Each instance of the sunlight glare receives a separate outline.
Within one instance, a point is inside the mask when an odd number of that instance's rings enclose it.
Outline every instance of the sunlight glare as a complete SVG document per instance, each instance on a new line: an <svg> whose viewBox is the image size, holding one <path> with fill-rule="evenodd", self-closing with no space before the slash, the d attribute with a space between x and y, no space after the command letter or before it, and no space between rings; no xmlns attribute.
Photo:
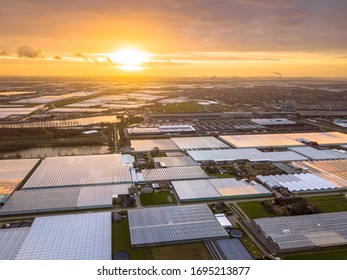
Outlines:
<svg viewBox="0 0 347 280"><path fill-rule="evenodd" d="M117 67L125 71L136 71L143 70L144 68L144 63L149 61L150 59L150 54L144 52L136 49L121 49L111 54L110 57L113 61L119 64Z"/></svg>

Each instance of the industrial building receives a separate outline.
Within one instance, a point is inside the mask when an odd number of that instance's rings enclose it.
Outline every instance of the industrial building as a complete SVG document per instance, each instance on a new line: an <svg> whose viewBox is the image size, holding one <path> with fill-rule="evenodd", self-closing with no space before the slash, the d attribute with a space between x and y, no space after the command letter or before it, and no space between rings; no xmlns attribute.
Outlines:
<svg viewBox="0 0 347 280"><path fill-rule="evenodd" d="M301 168L310 172L341 188L347 188L347 160L324 160L322 161L315 161L293 162L292 164L297 167Z"/></svg>
<svg viewBox="0 0 347 280"><path fill-rule="evenodd" d="M305 191L313 191L324 190L337 189L340 187L333 184L316 175L307 173L305 174L299 174L277 175L272 175L266 176L258 175L257 178L260 182L271 188L278 188L282 187L286 188L290 191L300 192Z"/></svg>
<svg viewBox="0 0 347 280"><path fill-rule="evenodd" d="M178 134L187 133L195 133L196 129L191 125L160 125L159 127L155 126L151 126L149 125L145 127L144 126L127 128L126 131L129 136L153 135L169 134L174 133L180 133Z"/></svg>
<svg viewBox="0 0 347 280"><path fill-rule="evenodd" d="M206 137L181 137L171 138L172 141L182 150L188 150L207 149L231 148L228 145L214 137L210 136Z"/></svg>
<svg viewBox="0 0 347 280"><path fill-rule="evenodd" d="M334 124L343 128L347 128L347 120L345 119L336 119L334 122Z"/></svg>
<svg viewBox="0 0 347 280"><path fill-rule="evenodd" d="M14 259L21 260L111 260L111 213L106 212L104 213L94 213L56 216L42 217L35 218L34 222L30 228Z"/></svg>
<svg viewBox="0 0 347 280"><path fill-rule="evenodd" d="M25 108L21 107L12 107L8 108L4 107L6 108L0 108L0 119L5 118L7 118L11 116L22 116L30 114L39 109L38 107Z"/></svg>
<svg viewBox="0 0 347 280"><path fill-rule="evenodd" d="M138 181L148 182L159 181L171 181L178 180L201 179L209 177L200 166L182 166L180 167L174 167L154 169L143 169L141 173L138 176Z"/></svg>
<svg viewBox="0 0 347 280"><path fill-rule="evenodd" d="M205 241L205 244L213 258L213 259L218 260L254 260L254 259L247 249L238 238L234 238L230 239L222 239L209 241Z"/></svg>
<svg viewBox="0 0 347 280"><path fill-rule="evenodd" d="M319 145L334 145L347 144L347 135L339 132L313 132L311 133L299 133L277 134L267 134L245 135L232 135L220 136L220 140L221 139L232 146L236 148L249 148L282 147L301 146L312 143Z"/></svg>
<svg viewBox="0 0 347 280"><path fill-rule="evenodd" d="M229 161L246 160L252 162L266 161L273 162L296 161L306 160L309 159L297 153L291 151L269 152L263 152L257 149L253 148L247 148L243 149L234 149L212 150L190 151L187 152L194 160L199 162L204 161L209 161L222 162Z"/></svg>
<svg viewBox="0 0 347 280"><path fill-rule="evenodd" d="M128 127L130 128L126 128L126 130L127 134L131 136L134 135L160 135L161 133L160 129L156 127Z"/></svg>
<svg viewBox="0 0 347 280"><path fill-rule="evenodd" d="M198 164L190 157L188 156L168 156L166 157L154 157L153 160L155 164L160 166L161 167L170 167L189 166L194 166Z"/></svg>
<svg viewBox="0 0 347 280"><path fill-rule="evenodd" d="M212 239L224 238L228 237L228 234L220 224L207 205L199 204L198 205L176 206L160 207L140 209L134 209L128 210L129 226L130 232L131 246L137 246L152 245L166 243L174 243Z"/></svg>
<svg viewBox="0 0 347 280"><path fill-rule="evenodd" d="M195 133L196 131L196 130L193 126L189 125L160 125L159 128L160 132L165 134L166 133Z"/></svg>
<svg viewBox="0 0 347 280"><path fill-rule="evenodd" d="M310 147L293 147L289 149L291 150L313 160L318 160L339 159L347 159L347 152L343 150L329 150L331 149L324 150L320 150Z"/></svg>
<svg viewBox="0 0 347 280"><path fill-rule="evenodd" d="M133 181L129 170L129 165L123 163L122 155L118 154L108 154L106 155L76 156L60 157L49 157L44 159L43 161L23 187L24 189L50 187L73 186L93 185L102 184L129 183Z"/></svg>
<svg viewBox="0 0 347 280"><path fill-rule="evenodd" d="M263 218L254 220L255 224L259 227L262 233L281 250L287 252L301 250L306 250L330 246L343 245L347 244L347 233L346 229L347 225L347 212L338 212L332 213L307 215L269 218Z"/></svg>
<svg viewBox="0 0 347 280"><path fill-rule="evenodd" d="M209 200L216 200L236 198L243 198L256 197L271 196L271 192L266 189L261 185L254 182L248 183L244 180L240 181L233 178L225 178L221 179L215 179L195 180L177 181L173 181L172 184L181 202L189 202Z"/></svg>
<svg viewBox="0 0 347 280"><path fill-rule="evenodd" d="M289 120L285 118L269 118L265 119L251 119L252 122L258 124L262 126L268 126L285 125L292 125L296 124L296 122Z"/></svg>
<svg viewBox="0 0 347 280"><path fill-rule="evenodd" d="M23 227L19 228L10 228L0 229L0 260L11 260L15 259L16 256L29 231L30 231L30 227Z"/></svg>
<svg viewBox="0 0 347 280"><path fill-rule="evenodd" d="M29 189L25 189L15 192L0 210L0 215L7 215L50 212L57 211L72 211L86 209L111 208L113 205L113 198L122 195L128 195L131 184L118 184L114 185L85 186L69 187L51 187Z"/></svg>
<svg viewBox="0 0 347 280"><path fill-rule="evenodd" d="M1 160L0 163L0 203L4 203L7 199L29 174L39 162L39 159L16 159L14 160Z"/></svg>
<svg viewBox="0 0 347 280"><path fill-rule="evenodd" d="M148 152L152 151L154 147L158 147L160 151L175 151L179 150L179 149L171 139L149 139L147 140L130 140L132 149L136 152Z"/></svg>

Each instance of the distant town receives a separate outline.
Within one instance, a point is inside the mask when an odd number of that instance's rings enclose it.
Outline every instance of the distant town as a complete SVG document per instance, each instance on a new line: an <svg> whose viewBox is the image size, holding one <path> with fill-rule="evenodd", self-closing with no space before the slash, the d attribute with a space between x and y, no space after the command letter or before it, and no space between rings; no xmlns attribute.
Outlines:
<svg viewBox="0 0 347 280"><path fill-rule="evenodd" d="M0 77L0 249L0 260L32 259L59 260L118 260L122 259L139 260L280 260L347 259L347 79L286 78L278 75L270 78L227 78L219 77L189 78L92 78Z"/></svg>

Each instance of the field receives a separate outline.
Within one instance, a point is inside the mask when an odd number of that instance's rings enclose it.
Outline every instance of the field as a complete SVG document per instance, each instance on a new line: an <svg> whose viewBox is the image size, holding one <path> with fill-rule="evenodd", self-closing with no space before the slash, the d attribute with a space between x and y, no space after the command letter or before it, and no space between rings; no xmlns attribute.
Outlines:
<svg viewBox="0 0 347 280"><path fill-rule="evenodd" d="M347 248L343 249L340 249L324 251L307 252L287 255L282 258L285 260L347 260Z"/></svg>
<svg viewBox="0 0 347 280"><path fill-rule="evenodd" d="M180 103L176 103L168 104L168 105L153 109L152 111L156 113L172 113L191 112L204 112L205 110L204 106L196 103L194 102L184 102Z"/></svg>
<svg viewBox="0 0 347 280"><path fill-rule="evenodd" d="M322 213L336 212L343 211L347 211L347 197L344 195L329 195L325 196L321 196L305 197L310 204L313 205L318 205Z"/></svg>
<svg viewBox="0 0 347 280"><path fill-rule="evenodd" d="M244 235L240 240L247 249L251 254L254 258L255 259L262 259L263 253L259 248L253 241L242 229L238 228L244 232Z"/></svg>
<svg viewBox="0 0 347 280"><path fill-rule="evenodd" d="M147 194L141 194L140 197L141 204L144 206L149 205L171 204L175 204L176 203L176 199L174 195L171 193L167 191L163 191L165 192L155 192Z"/></svg>
<svg viewBox="0 0 347 280"><path fill-rule="evenodd" d="M267 217L275 217L276 215L267 211L265 207L258 201L253 201L249 202L241 202L237 203L237 206L242 209L245 214L250 218L253 219Z"/></svg>
<svg viewBox="0 0 347 280"><path fill-rule="evenodd" d="M109 127L101 129L96 135L86 135L81 132L84 130L76 129L40 128L24 128L10 129L4 128L0 129L0 153L20 151L27 149L41 147L83 146L108 144L111 140L113 130Z"/></svg>
<svg viewBox="0 0 347 280"><path fill-rule="evenodd" d="M210 260L211 257L208 251L203 242L197 242L157 246L149 247L131 248L131 247L128 218L123 217L121 223L112 223L112 252L121 250L129 252L129 260L142 260L146 259L165 260Z"/></svg>
<svg viewBox="0 0 347 280"><path fill-rule="evenodd" d="M151 247L150 249L152 258L156 260L208 260L212 259L211 256L203 242L195 242L191 243L186 243Z"/></svg>
<svg viewBox="0 0 347 280"><path fill-rule="evenodd" d="M113 222L112 225L112 253L116 251L123 250L128 252L129 254L129 259L134 260L141 260L145 259L145 252L143 248L131 248L130 238L129 227L128 218L123 217L121 222L117 223Z"/></svg>

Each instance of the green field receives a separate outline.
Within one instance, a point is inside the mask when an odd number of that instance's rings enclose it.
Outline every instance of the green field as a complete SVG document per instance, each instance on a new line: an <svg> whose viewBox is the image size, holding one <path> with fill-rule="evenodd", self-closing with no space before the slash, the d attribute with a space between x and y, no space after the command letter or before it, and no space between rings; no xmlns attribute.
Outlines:
<svg viewBox="0 0 347 280"><path fill-rule="evenodd" d="M323 251L309 252L293 254L287 255L282 258L285 260L347 260L347 249L337 249L335 250Z"/></svg>
<svg viewBox="0 0 347 280"><path fill-rule="evenodd" d="M247 249L251 254L254 258L255 259L262 259L263 253L259 248L253 241L243 230L239 228L241 230L244 232L244 235L240 240Z"/></svg>
<svg viewBox="0 0 347 280"><path fill-rule="evenodd" d="M112 252L121 250L129 252L129 260L142 260L146 259L163 260L210 260L211 257L206 247L203 242L197 242L157 246L147 247L131 248L131 247L128 218L123 217L120 223L112 222Z"/></svg>
<svg viewBox="0 0 347 280"><path fill-rule="evenodd" d="M193 243L171 244L173 245L159 246L151 247L150 249L151 253L151 257L156 260L212 260L211 256L203 242L193 242Z"/></svg>
<svg viewBox="0 0 347 280"><path fill-rule="evenodd" d="M129 259L134 260L141 260L145 259L145 252L144 248L131 248L130 238L129 227L128 218L123 217L121 222L117 223L113 222L112 225L112 252L118 251L120 250L127 251L129 254Z"/></svg>
<svg viewBox="0 0 347 280"><path fill-rule="evenodd" d="M165 106L160 107L158 108L154 108L152 111L156 113L172 113L191 112L204 112L205 110L204 106L196 103L197 102L183 102L179 103L176 103L168 104Z"/></svg>
<svg viewBox="0 0 347 280"><path fill-rule="evenodd" d="M344 195L329 195L325 196L321 196L305 197L310 204L313 205L318 205L322 213L336 212L343 211L347 211L347 197Z"/></svg>
<svg viewBox="0 0 347 280"><path fill-rule="evenodd" d="M249 202L241 202L237 203L237 206L242 209L245 214L250 218L253 219L257 218L270 217L275 217L276 215L267 211L265 207L258 201L251 201Z"/></svg>
<svg viewBox="0 0 347 280"><path fill-rule="evenodd" d="M175 204L176 203L176 199L174 195L172 193L164 191L162 192L155 192L147 194L141 194L140 197L141 204L144 206L149 205L171 204ZM172 198L171 199L171 201L170 201L168 197Z"/></svg>

